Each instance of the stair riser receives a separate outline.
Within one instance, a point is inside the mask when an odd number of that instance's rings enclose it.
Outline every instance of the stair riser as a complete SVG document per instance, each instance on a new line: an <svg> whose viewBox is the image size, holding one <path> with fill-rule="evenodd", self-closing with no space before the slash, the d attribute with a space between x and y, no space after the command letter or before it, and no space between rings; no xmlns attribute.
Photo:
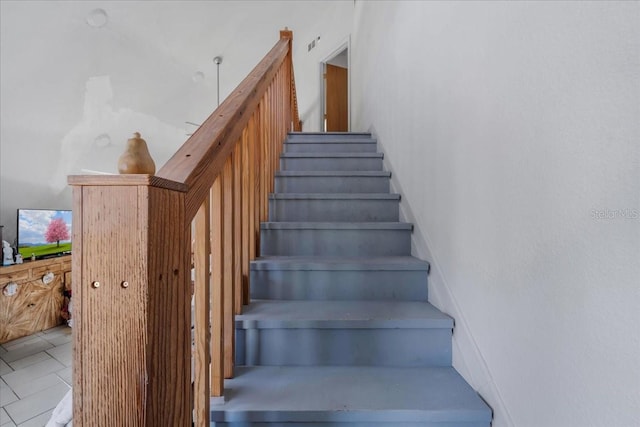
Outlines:
<svg viewBox="0 0 640 427"><path fill-rule="evenodd" d="M426 422L422 423L418 422L395 422L375 422L375 425L370 422L308 422L241 422L215 422L211 423L211 427L489 427L491 423L483 422L457 422L453 423L445 422Z"/></svg>
<svg viewBox="0 0 640 427"><path fill-rule="evenodd" d="M387 256L410 255L410 230L396 230L374 229L362 230L326 229L322 230L304 229L262 229L260 237L260 255L265 256L305 256L310 255L333 256Z"/></svg>
<svg viewBox="0 0 640 427"><path fill-rule="evenodd" d="M382 159L377 157L365 158L349 157L343 158L333 157L281 157L280 162L281 170L298 171L382 171Z"/></svg>
<svg viewBox="0 0 640 427"><path fill-rule="evenodd" d="M385 366L408 367L439 367L451 365L451 329L391 329L298 329L236 329L236 364L254 366Z"/></svg>
<svg viewBox="0 0 640 427"><path fill-rule="evenodd" d="M253 299L306 300L389 300L412 301L427 301L428 294L427 277L426 271L415 270L405 271L340 270L250 270L251 295Z"/></svg>
<svg viewBox="0 0 640 427"><path fill-rule="evenodd" d="M346 176L334 177L311 177L302 176L298 177L275 177L275 192L282 193L388 193L390 189L390 181L388 177L350 177Z"/></svg>
<svg viewBox="0 0 640 427"><path fill-rule="evenodd" d="M373 153L377 151L377 145L375 142L367 143L342 143L338 142L334 143L329 142L307 143L293 143L289 142L284 144L284 152L291 153L299 153L303 152L310 153L349 153L364 152Z"/></svg>
<svg viewBox="0 0 640 427"><path fill-rule="evenodd" d="M291 134L287 136L286 141L296 141L313 142L317 141L322 142L346 142L354 140L359 140L370 139L372 138L371 134L365 133L350 134L348 133L336 134L319 133L315 134Z"/></svg>
<svg viewBox="0 0 640 427"><path fill-rule="evenodd" d="M362 199L352 200L318 199L314 200L304 199L287 200L281 199L271 199L269 203L269 221L300 221L355 222L359 221L368 222L375 222L380 221L389 222L398 221L399 217L398 200L370 200Z"/></svg>

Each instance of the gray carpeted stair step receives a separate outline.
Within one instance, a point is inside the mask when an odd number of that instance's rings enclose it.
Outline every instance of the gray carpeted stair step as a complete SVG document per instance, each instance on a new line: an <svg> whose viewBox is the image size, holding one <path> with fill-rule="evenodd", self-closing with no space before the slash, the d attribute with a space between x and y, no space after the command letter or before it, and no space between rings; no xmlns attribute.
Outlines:
<svg viewBox="0 0 640 427"><path fill-rule="evenodd" d="M280 255L306 256L310 255L333 256L394 256L411 255L410 239L413 225L407 223L393 222L267 222L260 225L260 252L261 256Z"/></svg>
<svg viewBox="0 0 640 427"><path fill-rule="evenodd" d="M215 427L279 426L284 427L331 427L455 427L490 427L492 411L452 367L423 368L367 367L242 367L236 369L236 378L226 381L225 386L230 398L222 405L212 405L211 420Z"/></svg>
<svg viewBox="0 0 640 427"><path fill-rule="evenodd" d="M390 173L382 171L383 155L375 152L377 142L368 134L335 133L289 133L275 178L275 193L269 196L269 221L260 225L260 257L251 263L250 276L252 302L236 320L236 361L235 378L225 381L225 403L212 406L212 426L242 427L257 426L268 427L490 427L492 411L451 366L453 320L427 302L428 263L412 257L410 244L412 225L398 222L399 195L389 194Z"/></svg>
<svg viewBox="0 0 640 427"><path fill-rule="evenodd" d="M377 141L369 137L362 138L352 138L334 141L323 141L287 139L284 144L283 151L287 153L299 153L303 152L316 153L335 153L358 152L377 152Z"/></svg>
<svg viewBox="0 0 640 427"><path fill-rule="evenodd" d="M282 153L280 159L280 169L285 170L308 171L381 171L382 167L383 153Z"/></svg>
<svg viewBox="0 0 640 427"><path fill-rule="evenodd" d="M453 326L453 320L426 302L384 301L301 301L255 300L242 315L236 316L236 365L319 366L449 366L451 362L451 334Z"/></svg>
<svg viewBox="0 0 640 427"><path fill-rule="evenodd" d="M387 300L426 301L428 296L427 275L429 264L425 261L409 256L371 257L332 257L274 256L259 258L251 263L250 270L251 296L256 299L305 300Z"/></svg>
<svg viewBox="0 0 640 427"><path fill-rule="evenodd" d="M277 171L275 177L275 193L389 193L390 181L391 173L384 171Z"/></svg>
<svg viewBox="0 0 640 427"><path fill-rule="evenodd" d="M315 221L348 222L361 221L365 222L384 221L399 221L399 207L400 195L384 193L293 193L276 193L269 195L269 221Z"/></svg>
<svg viewBox="0 0 640 427"><path fill-rule="evenodd" d="M372 138L371 133L345 132L289 132L286 138L286 141L304 142L347 142L355 140L370 139Z"/></svg>

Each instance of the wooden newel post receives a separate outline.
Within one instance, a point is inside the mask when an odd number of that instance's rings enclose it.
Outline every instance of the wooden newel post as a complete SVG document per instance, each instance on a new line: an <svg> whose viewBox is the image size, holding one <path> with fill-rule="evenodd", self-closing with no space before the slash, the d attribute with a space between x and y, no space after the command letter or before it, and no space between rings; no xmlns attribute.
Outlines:
<svg viewBox="0 0 640 427"><path fill-rule="evenodd" d="M74 307L73 401L75 426L191 426L192 399L191 378L191 337L189 233L185 213L184 185L147 175L111 176L71 176L68 181L73 187L73 243L72 272Z"/></svg>

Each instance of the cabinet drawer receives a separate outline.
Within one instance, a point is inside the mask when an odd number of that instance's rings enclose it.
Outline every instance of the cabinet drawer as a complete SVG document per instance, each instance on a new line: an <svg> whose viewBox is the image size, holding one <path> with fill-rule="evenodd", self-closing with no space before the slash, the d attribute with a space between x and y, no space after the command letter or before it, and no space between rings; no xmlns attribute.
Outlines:
<svg viewBox="0 0 640 427"><path fill-rule="evenodd" d="M53 265L39 267L35 268L32 269L32 278L35 279L40 279L46 274L50 272L54 273L56 276L59 275L62 270L62 268L61 264L51 264Z"/></svg>
<svg viewBox="0 0 640 427"><path fill-rule="evenodd" d="M20 270L22 271L17 271L0 275L0 286L4 286L6 284L10 282L15 282L22 281L29 278L29 270Z"/></svg>

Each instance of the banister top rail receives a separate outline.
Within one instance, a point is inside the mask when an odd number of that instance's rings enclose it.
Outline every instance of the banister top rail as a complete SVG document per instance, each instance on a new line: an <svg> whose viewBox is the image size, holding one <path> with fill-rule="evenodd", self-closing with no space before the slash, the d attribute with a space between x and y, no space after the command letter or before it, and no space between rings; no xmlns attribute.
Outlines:
<svg viewBox="0 0 640 427"><path fill-rule="evenodd" d="M141 185L167 189L186 193L188 190L188 186L182 183L169 180L156 176L144 174L126 174L122 175L72 175L68 177L68 184L73 185L110 186L114 186Z"/></svg>
<svg viewBox="0 0 640 427"><path fill-rule="evenodd" d="M190 222L208 194L213 182L222 169L226 158L228 157L247 122L289 52L290 38L284 35L263 59L226 99L207 119L159 171L156 175L167 180L183 184L188 188L185 200L186 218Z"/></svg>

